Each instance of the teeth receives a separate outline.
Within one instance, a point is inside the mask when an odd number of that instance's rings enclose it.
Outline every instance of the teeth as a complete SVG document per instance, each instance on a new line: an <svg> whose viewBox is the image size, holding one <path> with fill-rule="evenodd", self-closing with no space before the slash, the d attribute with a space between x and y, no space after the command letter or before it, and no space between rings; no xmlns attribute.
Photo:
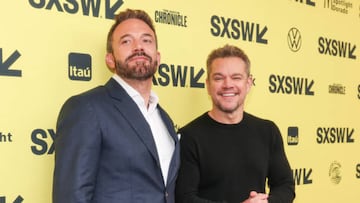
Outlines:
<svg viewBox="0 0 360 203"><path fill-rule="evenodd" d="M229 96L235 96L235 94L233 93L228 93L224 94L221 94L226 97Z"/></svg>

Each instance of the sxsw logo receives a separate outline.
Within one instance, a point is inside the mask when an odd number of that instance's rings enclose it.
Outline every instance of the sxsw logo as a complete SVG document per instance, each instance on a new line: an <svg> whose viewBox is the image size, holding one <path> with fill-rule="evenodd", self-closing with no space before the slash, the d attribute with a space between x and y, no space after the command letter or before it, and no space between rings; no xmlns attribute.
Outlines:
<svg viewBox="0 0 360 203"><path fill-rule="evenodd" d="M91 57L89 54L75 53L70 53L68 57L68 63L69 61L68 70L68 76L70 80L90 81L92 77L92 68Z"/></svg>
<svg viewBox="0 0 360 203"><path fill-rule="evenodd" d="M159 69L158 67L158 72L153 78L153 85L158 86L171 86L176 87L199 88L204 88L205 86L204 82L200 82L200 80L204 74L206 72L202 68L199 70L197 72L193 66L188 66L169 64L171 65L165 64L160 64Z"/></svg>
<svg viewBox="0 0 360 203"><path fill-rule="evenodd" d="M304 3L309 6L315 6L316 4L316 3L310 0L295 0L295 2Z"/></svg>
<svg viewBox="0 0 360 203"><path fill-rule="evenodd" d="M52 129L46 129L48 130L40 129L35 129L31 134L31 140L34 145L31 146L31 150L33 154L38 155L43 155L47 154L50 155L54 153L54 146L53 141L55 138L56 134L54 130Z"/></svg>
<svg viewBox="0 0 360 203"><path fill-rule="evenodd" d="M307 78L297 77L291 76L287 76L275 75L273 74L269 76L269 81L270 85L269 86L269 91L272 93L280 94L278 93L287 94L301 95L314 96L314 93L315 94L313 90L314 80L311 80Z"/></svg>
<svg viewBox="0 0 360 203"><path fill-rule="evenodd" d="M297 145L299 141L298 127L288 127L288 131L287 140L288 145Z"/></svg>
<svg viewBox="0 0 360 203"><path fill-rule="evenodd" d="M313 168L299 168L297 169L292 169L293 177L294 180L296 185L301 185L312 184L313 180L311 179L312 169Z"/></svg>
<svg viewBox="0 0 360 203"><path fill-rule="evenodd" d="M354 128L342 127L321 127L317 128L317 136L316 140L318 144L324 144L328 143L330 144L341 143L354 143L355 141L353 136L354 136L355 129Z"/></svg>
<svg viewBox="0 0 360 203"><path fill-rule="evenodd" d="M22 71L20 70L10 69L11 66L18 60L21 55L17 50L13 51L10 55L10 56L4 58L2 48L0 48L0 77L1 75L6 76L10 76L21 77L22 73Z"/></svg>
<svg viewBox="0 0 360 203"><path fill-rule="evenodd" d="M268 29L266 25L262 27L260 24L236 19L228 18L221 16L213 15L210 20L211 26L210 31L213 36L227 38L236 40L240 40L259 43L262 44L268 44L268 40L265 37L265 33L266 35Z"/></svg>
<svg viewBox="0 0 360 203"><path fill-rule="evenodd" d="M53 0L28 0L29 4L34 8L38 9L55 10L59 12L65 12L69 14L73 14L80 13L84 16L88 16L92 15L92 17L102 18L103 16L100 15L100 12L102 4L105 3L105 12L104 14L106 19L113 19L117 11L122 5L124 3L123 0L116 0L115 2L110 0Z"/></svg>
<svg viewBox="0 0 360 203"><path fill-rule="evenodd" d="M318 52L321 54L351 59L355 59L358 57L354 54L356 50L356 45L349 42L346 42L334 39L330 39L325 37L319 37L318 42L319 47L318 48Z"/></svg>
<svg viewBox="0 0 360 203"><path fill-rule="evenodd" d="M22 203L24 199L23 198L23 197L19 195L15 198L16 199L12 201L10 200L11 201L6 201L6 196L0 196L0 203Z"/></svg>

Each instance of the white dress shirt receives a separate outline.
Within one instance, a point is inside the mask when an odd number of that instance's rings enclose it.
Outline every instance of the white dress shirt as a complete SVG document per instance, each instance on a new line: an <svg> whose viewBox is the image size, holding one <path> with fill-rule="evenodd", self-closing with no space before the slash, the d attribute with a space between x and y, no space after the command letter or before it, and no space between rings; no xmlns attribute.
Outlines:
<svg viewBox="0 0 360 203"><path fill-rule="evenodd" d="M170 135L160 115L160 113L157 107L159 100L158 96L152 91L150 95L148 108L145 106L145 102L143 98L138 91L133 88L124 81L121 77L114 73L113 77L125 90L134 101L136 103L150 127L152 132L153 138L155 142L160 163L162 173L165 185L167 179L169 166L175 147L173 138Z"/></svg>

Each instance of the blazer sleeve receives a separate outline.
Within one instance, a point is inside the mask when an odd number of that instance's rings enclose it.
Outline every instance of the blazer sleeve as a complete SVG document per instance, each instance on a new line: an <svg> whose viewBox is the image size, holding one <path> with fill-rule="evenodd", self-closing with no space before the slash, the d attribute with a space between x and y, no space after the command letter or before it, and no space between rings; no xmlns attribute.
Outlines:
<svg viewBox="0 0 360 203"><path fill-rule="evenodd" d="M98 164L99 160L101 144L101 137L102 133L99 126L100 125L90 101L81 96L75 96L66 101L59 113L56 130L56 136L54 140L55 152L55 164L53 180L53 203L87 203L91 202L95 185Z"/></svg>

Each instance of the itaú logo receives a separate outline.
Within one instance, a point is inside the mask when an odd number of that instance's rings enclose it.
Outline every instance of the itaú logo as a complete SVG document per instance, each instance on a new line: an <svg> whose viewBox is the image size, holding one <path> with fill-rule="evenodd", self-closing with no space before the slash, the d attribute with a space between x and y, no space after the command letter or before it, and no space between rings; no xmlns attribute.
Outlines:
<svg viewBox="0 0 360 203"><path fill-rule="evenodd" d="M69 62L68 69L68 76L70 80L89 81L91 80L92 76L92 70L91 55L87 54L79 53L70 53L68 57Z"/></svg>

